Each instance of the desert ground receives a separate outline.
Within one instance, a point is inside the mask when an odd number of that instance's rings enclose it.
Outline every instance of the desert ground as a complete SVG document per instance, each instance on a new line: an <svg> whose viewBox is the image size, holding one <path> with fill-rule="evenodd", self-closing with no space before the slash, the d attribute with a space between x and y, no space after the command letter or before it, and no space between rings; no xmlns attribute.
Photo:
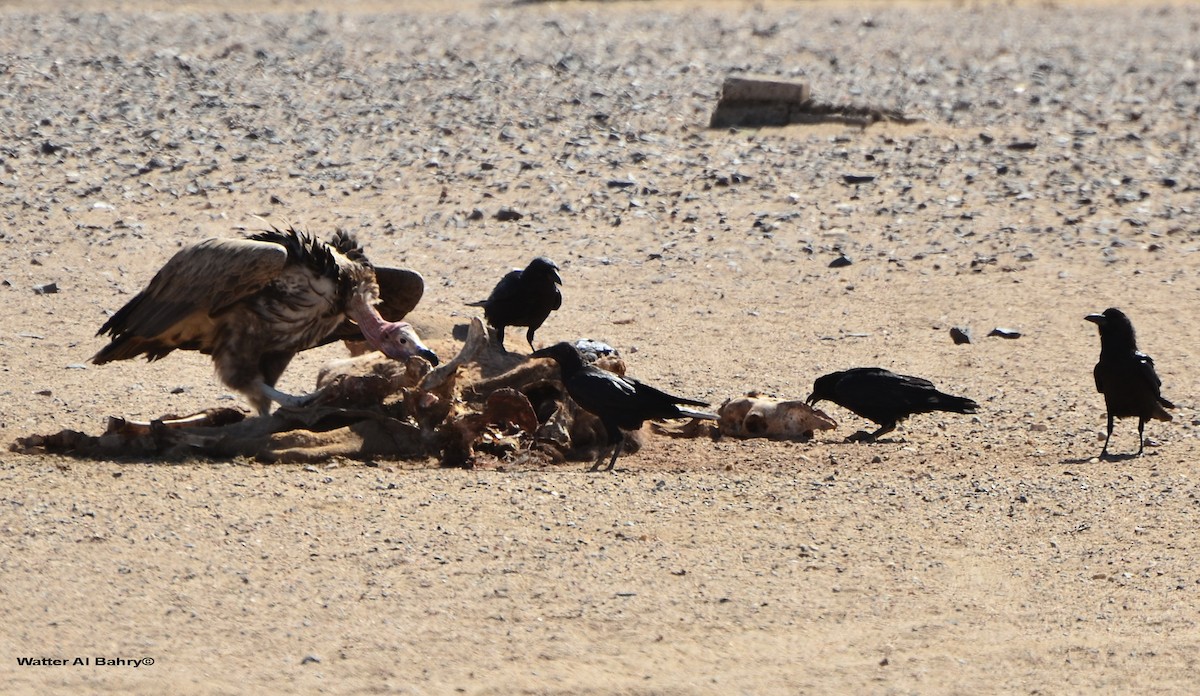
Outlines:
<svg viewBox="0 0 1200 696"><path fill-rule="evenodd" d="M550 3L30 2L0 3L0 539L0 690L7 694L462 693L1194 693L1200 666L1200 490L1196 482L1200 263L1200 7L1188 4L711 2ZM259 217L324 233L355 230L375 262L419 270L428 288L411 319L439 354L455 353L453 333L505 270L546 254L563 267L565 304L538 332L539 344L588 336L612 343L642 380L714 404L749 391L802 399L821 373L871 364L922 377L981 403L979 415L917 415L876 444L845 444L844 436L871 424L828 402L840 426L809 441L671 439L652 434L611 473L587 473L587 463L443 469L434 461L338 459L318 465L136 457L108 460L6 451L20 437L70 428L98 434L111 414L144 419L239 403L200 354L95 366L96 331L181 245L262 228ZM1145 455L1136 459L1136 422L1119 421L1108 460L1099 460L1106 412L1091 377L1100 342L1084 316L1114 305L1129 313L1176 409L1173 422L1150 422ZM708 129L723 78L741 72L807 81L821 101L901 110L918 122ZM321 364L345 354L337 344L301 354L279 383L288 392L308 391ZM91 660L91 665L21 666L20 657ZM971 329L970 345L950 341L954 326ZM987 335L997 326L1020 332L1016 340Z"/></svg>

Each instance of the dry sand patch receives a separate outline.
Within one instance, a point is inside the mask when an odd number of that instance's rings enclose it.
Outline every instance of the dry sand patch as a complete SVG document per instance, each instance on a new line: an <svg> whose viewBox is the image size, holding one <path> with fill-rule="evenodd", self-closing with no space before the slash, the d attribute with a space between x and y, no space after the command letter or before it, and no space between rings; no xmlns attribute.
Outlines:
<svg viewBox="0 0 1200 696"><path fill-rule="evenodd" d="M3 457L0 676L7 693L316 692L492 693L1088 692L1190 691L1198 655L1196 430L1197 260L1197 9L1188 5L918 5L577 3L423 9L380 3L332 8L285 4L36 7L20 2L0 9L0 69L8 94L0 108L0 298L0 438L100 424L108 413L140 418L230 404L204 356L174 355L159 364L86 365L98 326L181 245L253 225L252 214L357 231L375 257L422 271L430 289L418 310L436 350L454 352L448 331L506 270L542 253L562 265L567 303L539 331L540 341L595 336L625 350L634 374L689 395L718 400L752 389L800 399L824 371L873 364L920 376L981 403L980 417L919 416L877 446L840 443L864 422L831 407L842 427L813 443L648 440L616 476L588 476L580 470L438 471L419 461L269 467L249 461L92 461L7 454ZM1099 344L1084 315L1115 304L1129 312L1177 408L1175 422L1148 426L1157 445L1139 459L1097 463L1104 412L1089 375ZM805 77L831 102L873 100L923 117L918 125L828 126L729 132L704 128L723 75L737 70ZM153 668L18 667L23 656L155 657ZM297 358L280 387L304 392L337 347ZM1133 451L1135 424L1121 422L1112 450ZM976 342L955 347L949 328L971 326ZM983 337L995 325L1022 331L1015 341ZM843 174L875 174L874 182L849 187ZM515 223L494 220L502 206L523 213ZM61 292L38 295L31 288L53 281ZM827 267L842 252L853 265Z"/></svg>

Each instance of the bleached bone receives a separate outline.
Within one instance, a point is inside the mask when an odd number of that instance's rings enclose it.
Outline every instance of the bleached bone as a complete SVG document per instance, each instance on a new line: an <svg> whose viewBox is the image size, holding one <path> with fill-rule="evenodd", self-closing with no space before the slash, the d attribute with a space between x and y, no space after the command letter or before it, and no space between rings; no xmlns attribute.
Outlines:
<svg viewBox="0 0 1200 696"><path fill-rule="evenodd" d="M472 360L477 353L485 346L488 340L488 331L480 318L474 317L471 321L463 347L454 358L430 371L422 380L418 388L426 392L434 390L441 386L462 365Z"/></svg>
<svg viewBox="0 0 1200 696"><path fill-rule="evenodd" d="M778 401L761 398L755 392L742 397L726 400L718 410L720 432L724 435L740 438L810 439L814 430L828 430L836 427L836 422L822 411L815 409L800 400Z"/></svg>

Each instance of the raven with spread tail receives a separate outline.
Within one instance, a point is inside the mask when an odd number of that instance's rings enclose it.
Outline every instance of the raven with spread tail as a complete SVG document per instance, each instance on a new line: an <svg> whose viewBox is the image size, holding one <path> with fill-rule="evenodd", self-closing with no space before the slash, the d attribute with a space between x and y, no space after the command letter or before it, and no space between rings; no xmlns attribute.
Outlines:
<svg viewBox="0 0 1200 696"><path fill-rule="evenodd" d="M689 417L716 420L717 415L690 409L685 406L709 406L704 402L670 395L628 376L620 376L591 364L585 364L577 349L569 343L561 342L533 352L532 357L553 359L559 366L564 387L578 406L596 416L605 428L608 444L614 448L606 469L612 470L624 443L624 430L638 430L645 421ZM603 449L592 470L599 470L604 457Z"/></svg>
<svg viewBox="0 0 1200 696"><path fill-rule="evenodd" d="M940 392L928 379L897 374L883 368L855 368L831 373L814 380L813 391L806 401L810 406L822 400L829 400L881 426L873 432L858 431L847 440L872 442L882 435L892 431L900 421L914 414L941 411L969 414L978 412L978 404L970 399Z"/></svg>
<svg viewBox="0 0 1200 696"><path fill-rule="evenodd" d="M1101 344L1101 353L1093 372L1097 392L1104 394L1107 413L1107 433L1100 457L1106 457L1108 444L1114 429L1114 418L1138 417L1139 446L1135 456L1142 454L1144 446L1144 426L1149 419L1169 421L1173 418L1164 408L1175 408L1173 404L1160 394L1161 381L1155 372L1153 358L1137 349L1134 327L1126 315L1118 308L1108 308L1103 313L1087 315L1084 319L1097 325Z"/></svg>
<svg viewBox="0 0 1200 696"><path fill-rule="evenodd" d="M272 402L293 406L304 405L308 398L286 394L273 387L296 353L337 340L363 340L395 360L420 355L436 365L438 357L424 345L410 324L399 320L419 302L424 286L421 277L413 271L373 267L352 235L339 230L328 243L301 231L273 229L238 239L210 239L180 250L163 266L146 287L106 321L96 335L110 335L112 340L91 359L96 365L143 355L150 361L159 360L175 350L192 350L211 355L222 383L246 396L261 416L268 413Z"/></svg>

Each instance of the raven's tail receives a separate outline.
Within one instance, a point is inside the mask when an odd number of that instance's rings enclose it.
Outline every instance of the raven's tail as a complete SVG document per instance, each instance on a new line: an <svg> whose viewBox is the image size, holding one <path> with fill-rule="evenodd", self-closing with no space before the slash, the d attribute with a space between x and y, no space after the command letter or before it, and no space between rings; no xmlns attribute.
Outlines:
<svg viewBox="0 0 1200 696"><path fill-rule="evenodd" d="M956 413L969 414L977 413L979 409L979 405L974 401L968 398L951 395L939 392L937 402L937 410Z"/></svg>
<svg viewBox="0 0 1200 696"><path fill-rule="evenodd" d="M1173 420L1172 416L1163 409L1165 408L1175 408L1174 404L1160 395L1157 397L1156 412L1152 414L1152 417L1158 420L1169 421Z"/></svg>
<svg viewBox="0 0 1200 696"><path fill-rule="evenodd" d="M711 405L707 402L672 395L668 395L672 402L679 405L683 405L707 407Z"/></svg>

